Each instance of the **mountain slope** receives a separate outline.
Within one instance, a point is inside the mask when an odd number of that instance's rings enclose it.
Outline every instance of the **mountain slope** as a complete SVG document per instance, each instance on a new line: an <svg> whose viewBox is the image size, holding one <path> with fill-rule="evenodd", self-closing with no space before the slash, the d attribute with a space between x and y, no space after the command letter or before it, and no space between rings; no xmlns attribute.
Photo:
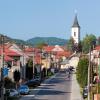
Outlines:
<svg viewBox="0 0 100 100"><path fill-rule="evenodd" d="M17 44L22 45L23 44L24 45L28 45L35 46L40 43L45 43L49 45L66 45L68 41L68 40L58 38L54 37L38 37L32 38L26 41L19 39L14 39L7 36L4 36L4 41L7 42L13 42ZM2 34L0 34L0 37L1 37ZM1 39L0 39L0 43L1 43Z"/></svg>
<svg viewBox="0 0 100 100"><path fill-rule="evenodd" d="M54 37L37 37L30 39L25 42L27 42L34 45L34 46L42 42L45 43L47 43L49 45L66 45L67 44L67 40Z"/></svg>

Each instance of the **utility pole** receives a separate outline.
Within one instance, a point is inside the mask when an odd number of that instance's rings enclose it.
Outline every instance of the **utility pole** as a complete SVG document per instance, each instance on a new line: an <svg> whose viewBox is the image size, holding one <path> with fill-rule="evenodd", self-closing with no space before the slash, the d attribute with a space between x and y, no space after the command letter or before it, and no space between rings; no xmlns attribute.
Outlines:
<svg viewBox="0 0 100 100"><path fill-rule="evenodd" d="M35 78L35 73L34 72L36 71L34 71L35 59L35 48L33 51L33 78Z"/></svg>
<svg viewBox="0 0 100 100"><path fill-rule="evenodd" d="M4 37L5 36L1 35L1 86L2 84L1 89L1 100L4 100L4 77L3 73L4 63Z"/></svg>
<svg viewBox="0 0 100 100"><path fill-rule="evenodd" d="M47 73L48 65L48 53L46 53L46 78L48 75L48 71Z"/></svg>
<svg viewBox="0 0 100 100"><path fill-rule="evenodd" d="M26 72L25 67L26 69L25 64L25 53L24 55L25 51L25 48L23 44L21 45L22 49L22 55L23 53L22 58L22 82L24 78L25 80L26 76L25 78Z"/></svg>
<svg viewBox="0 0 100 100"><path fill-rule="evenodd" d="M40 49L40 80L42 80L42 49Z"/></svg>
<svg viewBox="0 0 100 100"><path fill-rule="evenodd" d="M97 92L96 90L97 94L97 100L99 100L98 94L99 90L99 81L98 83L99 77L99 70L98 72L99 68L99 57L98 55L97 64L96 72L97 74Z"/></svg>
<svg viewBox="0 0 100 100"><path fill-rule="evenodd" d="M25 58L25 46L23 44L23 61L24 73L24 81L26 78L26 71Z"/></svg>
<svg viewBox="0 0 100 100"><path fill-rule="evenodd" d="M90 100L90 75L91 63L91 47L90 45L89 52L89 60L88 73L88 100Z"/></svg>

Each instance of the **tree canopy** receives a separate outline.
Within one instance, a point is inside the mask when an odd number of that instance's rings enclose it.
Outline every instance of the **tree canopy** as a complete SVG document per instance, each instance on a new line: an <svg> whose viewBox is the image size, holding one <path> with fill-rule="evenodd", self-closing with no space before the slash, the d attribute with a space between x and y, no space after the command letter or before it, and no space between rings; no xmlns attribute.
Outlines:
<svg viewBox="0 0 100 100"><path fill-rule="evenodd" d="M20 78L20 74L19 70L15 70L14 73L14 80L15 82L19 82Z"/></svg>
<svg viewBox="0 0 100 100"><path fill-rule="evenodd" d="M97 40L97 45L100 45L100 35Z"/></svg>
<svg viewBox="0 0 100 100"><path fill-rule="evenodd" d="M83 38L82 45L82 49L84 53L88 53L89 51L89 47L91 46L92 47L96 45L96 36L92 34L88 35L88 34Z"/></svg>
<svg viewBox="0 0 100 100"><path fill-rule="evenodd" d="M47 43L43 42L36 44L36 47L40 49L44 48L42 47L49 45Z"/></svg>
<svg viewBox="0 0 100 100"><path fill-rule="evenodd" d="M74 51L73 47L74 49L74 39L71 37L68 42L67 45L67 49L71 51Z"/></svg>
<svg viewBox="0 0 100 100"><path fill-rule="evenodd" d="M87 85L87 81L88 73L88 68L89 62L87 58L81 58L79 61L77 69L77 79L81 87L85 87L83 86ZM84 81L83 82L83 80L84 80Z"/></svg>

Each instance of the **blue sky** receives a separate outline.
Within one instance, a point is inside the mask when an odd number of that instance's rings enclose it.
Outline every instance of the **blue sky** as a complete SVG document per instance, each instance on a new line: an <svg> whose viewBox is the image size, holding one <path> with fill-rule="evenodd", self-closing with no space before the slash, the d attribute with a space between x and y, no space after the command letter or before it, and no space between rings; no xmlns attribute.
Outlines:
<svg viewBox="0 0 100 100"><path fill-rule="evenodd" d="M30 38L39 36L42 37L58 37L66 39L70 38L71 30L71 26L73 22L75 13L74 14L75 9L77 10L79 23L81 27L81 38L83 38L86 34L86 33L90 34L91 33L95 34L96 36L100 36L100 32L99 34L100 28L100 0L0 0L0 33L15 38L26 40Z"/></svg>

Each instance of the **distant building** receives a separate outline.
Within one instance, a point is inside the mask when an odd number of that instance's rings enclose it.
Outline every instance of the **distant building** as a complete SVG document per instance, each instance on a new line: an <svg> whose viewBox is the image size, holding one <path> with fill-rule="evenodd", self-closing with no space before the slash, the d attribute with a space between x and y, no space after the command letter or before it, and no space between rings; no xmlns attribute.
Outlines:
<svg viewBox="0 0 100 100"><path fill-rule="evenodd" d="M71 28L71 36L73 39L75 44L78 44L80 40L80 26L78 22L77 15L76 13L73 24Z"/></svg>
<svg viewBox="0 0 100 100"><path fill-rule="evenodd" d="M53 67L55 67L59 68L60 66L61 59L63 61L67 59L67 58L71 56L72 53L70 51L64 50L66 49L62 46L56 45L54 46L46 46L43 48L45 53L46 51L49 55L50 54L51 59L47 62L50 64L48 64L49 66L52 62ZM67 64L63 63L62 67L64 64L64 66ZM44 63L44 65L45 65L45 64ZM51 67L52 67L52 66L51 65Z"/></svg>

